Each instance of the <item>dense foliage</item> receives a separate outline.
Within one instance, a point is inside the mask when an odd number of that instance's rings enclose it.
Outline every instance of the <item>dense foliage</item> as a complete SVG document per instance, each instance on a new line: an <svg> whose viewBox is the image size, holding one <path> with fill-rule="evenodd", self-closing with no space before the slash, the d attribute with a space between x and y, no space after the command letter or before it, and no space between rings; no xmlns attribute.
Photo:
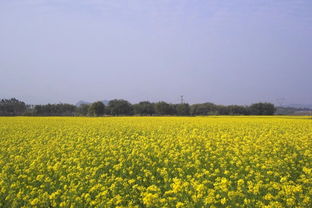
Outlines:
<svg viewBox="0 0 312 208"><path fill-rule="evenodd" d="M48 104L46 105L38 105L34 106L33 113L33 115L50 116L75 116L76 106L69 104Z"/></svg>
<svg viewBox="0 0 312 208"><path fill-rule="evenodd" d="M22 117L17 118L5 117L0 118L0 207L191 207L312 207L312 129L311 120L303 117L211 117L118 117L96 118L70 118L58 117L48 118L34 117L30 118Z"/></svg>
<svg viewBox="0 0 312 208"><path fill-rule="evenodd" d="M276 110L274 105L270 103L256 103L249 106L231 105L227 106L210 103L203 103L190 105L186 103L175 104L167 103L163 101L152 103L147 101L143 101L136 104L132 104L126 100L118 99L110 100L106 105L101 101L88 104L84 103L77 106L70 104L58 103L60 104L30 105L26 106L25 103L14 98L7 100L0 100L0 116L18 116L22 115L29 116L101 116L105 115L114 116L139 115L144 116L151 115L162 116L170 115L177 116L185 116L192 115L190 116L205 115L273 115Z"/></svg>
<svg viewBox="0 0 312 208"><path fill-rule="evenodd" d="M91 104L88 108L88 111L87 111L89 115L94 116L100 116L104 115L105 111L105 106L102 102L98 101L99 102L95 102Z"/></svg>
<svg viewBox="0 0 312 208"><path fill-rule="evenodd" d="M26 105L25 103L14 98L10 98L12 99L1 99L0 102L0 116L14 116L23 114L26 110Z"/></svg>

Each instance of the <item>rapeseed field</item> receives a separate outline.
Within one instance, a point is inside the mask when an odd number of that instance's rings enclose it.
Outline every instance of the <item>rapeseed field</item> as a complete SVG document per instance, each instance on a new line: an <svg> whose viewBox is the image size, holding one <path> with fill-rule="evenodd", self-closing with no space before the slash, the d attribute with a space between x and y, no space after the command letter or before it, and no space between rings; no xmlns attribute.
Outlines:
<svg viewBox="0 0 312 208"><path fill-rule="evenodd" d="M281 207L312 207L312 120L307 117L214 117L117 117L95 118L41 117L0 117L0 207L161 207Z"/></svg>

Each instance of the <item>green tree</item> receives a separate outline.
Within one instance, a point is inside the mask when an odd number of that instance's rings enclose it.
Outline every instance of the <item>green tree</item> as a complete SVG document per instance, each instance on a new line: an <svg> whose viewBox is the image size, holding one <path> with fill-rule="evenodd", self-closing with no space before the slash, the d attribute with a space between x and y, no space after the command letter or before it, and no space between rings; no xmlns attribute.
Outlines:
<svg viewBox="0 0 312 208"><path fill-rule="evenodd" d="M88 114L90 105L88 104L81 104L81 106L80 104L78 108L77 106L77 110L76 114L79 116L87 116Z"/></svg>
<svg viewBox="0 0 312 208"><path fill-rule="evenodd" d="M256 103L251 105L249 108L250 113L253 115L273 115L275 113L276 109L274 105L275 104L269 103L263 103L259 102L261 103Z"/></svg>
<svg viewBox="0 0 312 208"><path fill-rule="evenodd" d="M172 114L172 106L169 104L163 101L161 101L156 103L155 104L155 113L159 115L168 115Z"/></svg>
<svg viewBox="0 0 312 208"><path fill-rule="evenodd" d="M218 109L216 105L212 103L206 102L208 103L196 104L192 105L191 108L191 114L194 115L214 115L218 114Z"/></svg>
<svg viewBox="0 0 312 208"><path fill-rule="evenodd" d="M230 105L228 106L227 107L228 111L230 115L247 115L249 114L248 109L247 107L239 105Z"/></svg>
<svg viewBox="0 0 312 208"><path fill-rule="evenodd" d="M144 115L150 115L154 114L155 110L154 112L154 104L147 101L143 101L133 105L133 109L135 114Z"/></svg>
<svg viewBox="0 0 312 208"><path fill-rule="evenodd" d="M190 108L189 104L185 103L183 104L177 104L176 107L176 114L180 116L185 116L190 115Z"/></svg>
<svg viewBox="0 0 312 208"><path fill-rule="evenodd" d="M107 110L108 114L113 115L132 115L133 111L133 108L130 102L127 101L122 99L115 99L110 101L109 101L108 105L108 109Z"/></svg>
<svg viewBox="0 0 312 208"><path fill-rule="evenodd" d="M77 108L75 105L69 104L59 103L61 104L54 104L40 105L36 105L33 110L34 115L41 116L74 116Z"/></svg>
<svg viewBox="0 0 312 208"><path fill-rule="evenodd" d="M104 114L105 110L105 105L100 101L98 101L93 103L89 106L88 113L89 115L94 116L102 116Z"/></svg>
<svg viewBox="0 0 312 208"><path fill-rule="evenodd" d="M12 99L4 99L0 100L0 115L3 116L15 116L22 115L26 110L26 105L24 102L20 101L15 98L10 98Z"/></svg>

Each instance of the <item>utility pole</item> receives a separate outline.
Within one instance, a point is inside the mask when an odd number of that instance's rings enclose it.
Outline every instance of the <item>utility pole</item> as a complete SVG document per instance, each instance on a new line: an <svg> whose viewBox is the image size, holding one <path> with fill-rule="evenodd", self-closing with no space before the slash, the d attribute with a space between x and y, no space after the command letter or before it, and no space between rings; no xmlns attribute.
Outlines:
<svg viewBox="0 0 312 208"><path fill-rule="evenodd" d="M183 95L179 96L181 97L181 104L184 104L184 96Z"/></svg>

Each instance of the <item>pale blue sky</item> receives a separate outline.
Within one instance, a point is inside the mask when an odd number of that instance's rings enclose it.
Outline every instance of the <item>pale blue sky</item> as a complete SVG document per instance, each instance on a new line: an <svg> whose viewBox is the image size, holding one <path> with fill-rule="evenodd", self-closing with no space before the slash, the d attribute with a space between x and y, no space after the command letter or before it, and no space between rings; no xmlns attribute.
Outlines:
<svg viewBox="0 0 312 208"><path fill-rule="evenodd" d="M312 104L312 0L128 0L0 0L0 98L15 97L29 103L55 103L62 102L75 103L80 100L96 101L105 99L124 98L134 103L141 100L179 102L180 95L184 95L186 101L193 103L210 101L219 104L248 104L260 101L276 102L279 98L284 98L286 103Z"/></svg>

